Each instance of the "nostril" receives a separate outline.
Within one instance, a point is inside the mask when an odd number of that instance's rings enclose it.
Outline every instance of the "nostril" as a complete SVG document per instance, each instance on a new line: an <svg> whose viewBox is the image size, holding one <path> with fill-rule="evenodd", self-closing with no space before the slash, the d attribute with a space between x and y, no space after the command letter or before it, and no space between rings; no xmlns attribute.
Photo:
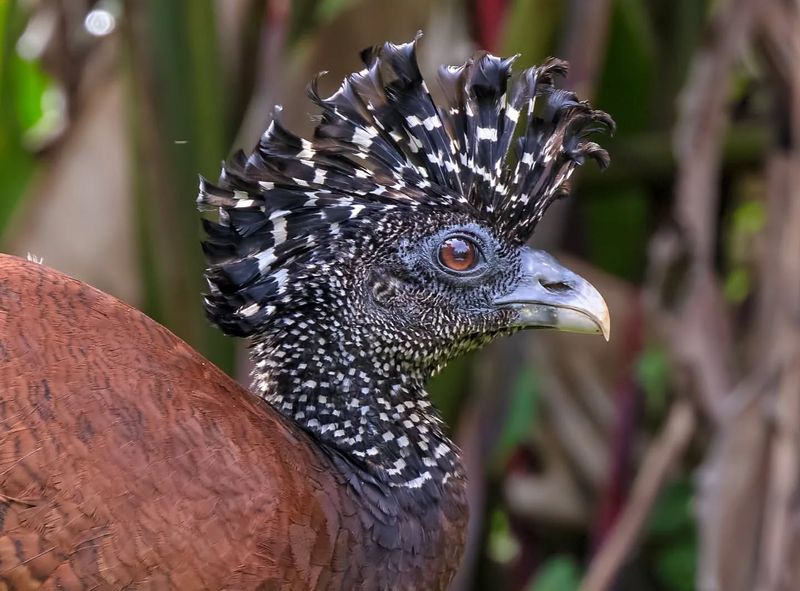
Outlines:
<svg viewBox="0 0 800 591"><path fill-rule="evenodd" d="M542 279L538 280L543 288L553 293L563 293L571 290L572 286L566 282L560 281L549 281Z"/></svg>

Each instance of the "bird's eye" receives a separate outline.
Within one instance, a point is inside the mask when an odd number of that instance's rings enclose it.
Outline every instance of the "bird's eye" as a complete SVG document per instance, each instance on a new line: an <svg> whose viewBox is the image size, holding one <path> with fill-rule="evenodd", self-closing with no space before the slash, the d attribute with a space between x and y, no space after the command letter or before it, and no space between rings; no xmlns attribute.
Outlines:
<svg viewBox="0 0 800 591"><path fill-rule="evenodd" d="M459 237L451 237L444 241L439 248L439 260L442 265L448 269L458 272L464 272L473 269L479 261L479 255L477 246L467 238Z"/></svg>

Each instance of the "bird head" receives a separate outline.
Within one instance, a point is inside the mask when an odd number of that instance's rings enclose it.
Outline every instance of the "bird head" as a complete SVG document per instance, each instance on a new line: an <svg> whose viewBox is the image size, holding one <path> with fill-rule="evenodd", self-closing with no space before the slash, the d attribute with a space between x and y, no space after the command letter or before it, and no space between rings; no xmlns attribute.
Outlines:
<svg viewBox="0 0 800 591"><path fill-rule="evenodd" d="M198 204L218 211L218 220L204 220L207 236L203 246L208 261L206 307L210 319L228 333L236 336L289 335L299 347L313 350L331 348L369 350L377 363L435 371L448 359L501 335L528 327L610 335L608 310L596 288L545 253L525 245L548 206L567 191L567 181L575 168L589 158L605 167L608 154L586 136L613 127L612 119L553 84L554 77L565 73L566 63L553 59L523 72L509 87L512 60L481 53L457 67L442 67L439 72L445 103L439 106L431 98L415 59L416 41L399 45L387 43L362 52L365 68L347 77L333 96L322 98L314 80L308 94L323 112L310 141L288 132L277 115L251 155L238 154L224 167L218 184L201 179Z"/></svg>

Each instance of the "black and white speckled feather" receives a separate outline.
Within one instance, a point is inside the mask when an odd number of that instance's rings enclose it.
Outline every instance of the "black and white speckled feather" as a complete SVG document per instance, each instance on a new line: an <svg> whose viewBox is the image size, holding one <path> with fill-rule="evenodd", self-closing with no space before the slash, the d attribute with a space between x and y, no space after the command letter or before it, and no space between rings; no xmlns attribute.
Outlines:
<svg viewBox="0 0 800 591"><path fill-rule="evenodd" d="M205 221L208 238L203 244L210 266L208 277L211 291L206 301L210 317L230 334L246 336L271 316L285 289L287 264L345 231L357 235L360 227L393 208L413 209L431 207L467 212L489 222L497 231L517 243L527 240L548 206L566 191L566 183L574 169L589 157L607 166L608 153L585 137L595 131L612 128L612 119L566 91L553 87L553 78L566 72L566 63L552 58L541 66L525 70L512 85L509 100L506 94L512 59L502 59L483 52L459 67L443 66L439 74L448 104L436 107L419 72L415 55L416 41L400 45L388 43L363 52L366 68L347 77L337 92L325 99L319 96L316 79L308 90L312 100L322 108L322 118L311 141L296 137L275 119L249 158L239 152L225 168L217 186L202 179L198 201L202 207L217 207L223 214L218 223Z"/></svg>
<svg viewBox="0 0 800 591"><path fill-rule="evenodd" d="M508 90L512 60L481 53L457 67L442 67L439 73L446 104L435 104L422 78L415 57L416 41L400 45L388 43L362 52L365 68L347 77L334 95L321 99L315 79L308 94L323 112L312 140L301 139L283 127L276 116L250 156L239 153L224 167L218 184L200 180L200 208L218 210L218 221L205 220L208 293L204 302L210 319L232 336L254 336L255 389L276 408L314 434L320 441L367 467L367 472L393 487L435 496L449 478L463 478L458 458L424 392L424 381L450 358L507 331L502 312L484 312L493 293L513 283L516 249L527 240L549 205L564 192L571 172L588 157L606 166L607 153L586 137L593 132L614 127L610 117L553 85L553 77L564 73L566 64L553 59L521 73ZM447 232L467 233L487 251L487 281L451 280L426 259Z"/></svg>

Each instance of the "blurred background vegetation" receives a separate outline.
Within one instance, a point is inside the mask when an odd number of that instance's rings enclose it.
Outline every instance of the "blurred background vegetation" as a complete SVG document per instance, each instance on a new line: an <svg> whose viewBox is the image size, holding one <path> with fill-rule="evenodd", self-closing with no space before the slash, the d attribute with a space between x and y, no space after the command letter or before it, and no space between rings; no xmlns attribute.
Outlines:
<svg viewBox="0 0 800 591"><path fill-rule="evenodd" d="M405 0L0 0L0 250L24 256L32 252L46 263L124 299L167 326L244 383L249 371L243 346L213 330L202 315L199 293L203 290L199 221L193 206L198 174L216 178L220 161L237 148L250 149L269 120L273 105L282 104L288 126L309 133L313 124L303 86L317 70L331 71L324 84L332 91L343 75L358 68L357 51L385 40L403 42L422 29L421 64L430 77L439 63L460 63L478 48L504 54L521 53L516 70L555 54L573 65L566 85L615 117L619 131L603 141L613 158L609 171L582 170L571 197L554 206L534 240L593 281L611 304L613 341L546 333L516 335L449 367L430 388L464 450L471 479L472 521L467 556L453 589L724 591L796 589L800 428L800 216L800 162L798 155L800 48L798 9L790 0Z"/></svg>

